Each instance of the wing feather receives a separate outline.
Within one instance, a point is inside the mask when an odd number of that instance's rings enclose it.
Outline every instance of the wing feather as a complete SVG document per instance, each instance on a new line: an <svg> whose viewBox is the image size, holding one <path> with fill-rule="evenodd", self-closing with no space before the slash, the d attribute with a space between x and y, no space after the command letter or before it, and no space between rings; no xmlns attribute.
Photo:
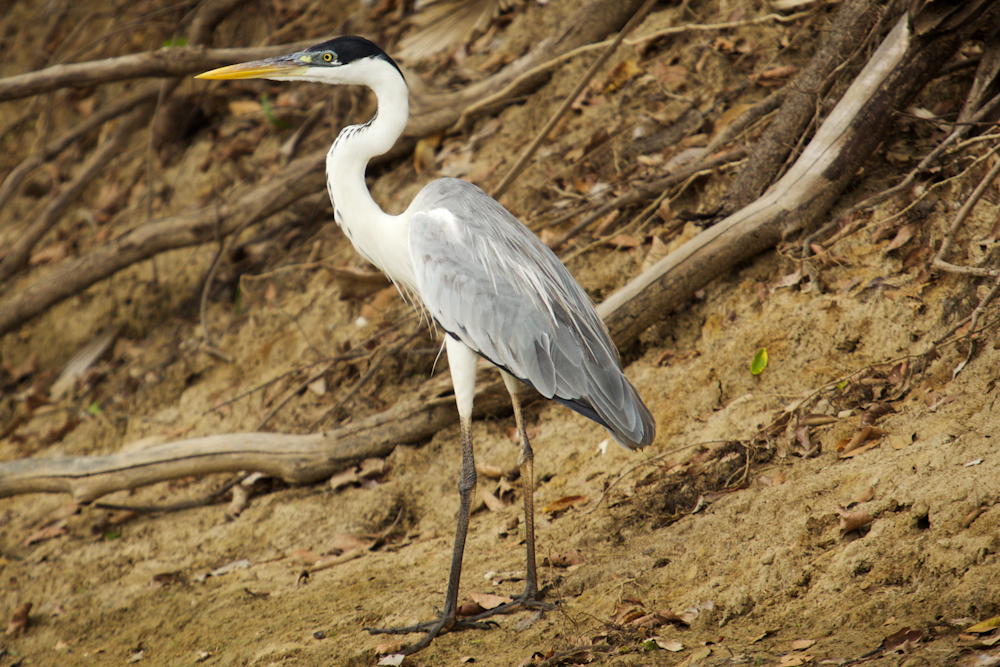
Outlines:
<svg viewBox="0 0 1000 667"><path fill-rule="evenodd" d="M417 286L428 312L444 330L487 359L538 390L607 427L619 442L628 447L644 446L653 440L655 426L651 414L622 372L617 351L591 301L554 254L533 233L478 187L457 179L440 179L423 188L409 208L409 245Z"/></svg>

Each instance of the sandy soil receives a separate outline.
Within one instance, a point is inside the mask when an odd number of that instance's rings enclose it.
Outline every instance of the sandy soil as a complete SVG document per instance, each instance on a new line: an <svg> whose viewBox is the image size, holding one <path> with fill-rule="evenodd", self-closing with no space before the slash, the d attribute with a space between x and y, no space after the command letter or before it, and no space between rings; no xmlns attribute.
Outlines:
<svg viewBox="0 0 1000 667"><path fill-rule="evenodd" d="M502 616L494 630L447 634L411 660L416 665L522 665L577 651L547 664L663 665L993 665L1000 652L963 630L1000 613L999 469L991 439L1000 435L995 304L984 312L981 331L933 346L988 293L993 281L958 275L930 276L913 256L939 245L953 215L985 170L981 165L938 187L932 210L887 222L903 205L890 201L834 246L820 270L823 290L794 279L793 243L721 275L681 312L668 314L623 354L628 374L653 411L660 429L655 444L635 454L609 445L601 428L557 405L536 401L527 410L535 450L540 574L556 611ZM291 488L267 479L256 481L242 514L227 515L228 495L205 507L148 514L75 506L63 495L33 495L0 499L0 615L32 602L27 629L0 639L0 665L372 665L383 641L361 629L426 621L443 602L457 504L458 425L424 442L399 446L364 484ZM298 393L267 423L267 430L302 433L382 411L446 368L432 334L411 321L389 330L410 311L396 296L345 297L346 287L328 268L346 263L363 269L320 195L242 235L245 253L222 267L207 312L216 345L233 358L230 364L202 352L197 302L215 247L164 253L89 289L2 339L5 390L0 458L109 454L136 443L255 429L264 415L320 362L375 338L374 350L334 364L320 387ZM831 8L796 23L686 36L643 57L626 48L598 78L609 83L619 62L634 61L643 71L622 87L592 92L505 201L521 218L535 222L594 181L624 187L612 159L575 169L566 155L605 129L619 148L682 94L705 106L755 70L805 63ZM216 114L156 156L154 216L190 209L274 169L278 147L291 135L259 114L240 117L230 102L259 102L263 90L293 126L326 90L262 83L211 87L186 81L179 90ZM434 170L417 175L409 159L373 176L371 189L387 209L400 210L422 183L450 169L493 185L590 63L571 61L523 104L501 112L466 164L455 158L469 137L446 138ZM41 246L63 243L76 255L129 228L146 220L146 134L81 199ZM523 522L517 481L480 476L481 486L500 496L502 508L476 507L466 551L462 592L518 594L521 581L492 582L497 574L523 569ZM348 16L357 31L369 25L351 3L253 5L221 25L216 46L252 43L298 19L286 40L333 34ZM600 245L568 264L598 302L639 272L657 234L669 245L668 221L658 217L635 248ZM122 337L82 388L8 429L36 387L45 385L80 347L110 326L122 326ZM903 121L842 204L892 184L942 135ZM78 153L58 159L0 213L4 246L47 202L47 188L76 170ZM177 480L102 498L107 504L164 505L201 497L228 476ZM475 423L477 461L503 471L514 467L513 419L500 414ZM955 263L976 263L1000 211L994 186L956 238ZM33 53L46 29L40 6L15 2L6 19L5 53ZM91 97L102 104L124 89L117 85L55 94L44 117L50 133L75 125ZM338 93L308 147L327 144L344 120L364 119L372 101L355 93ZM515 49L552 20L555 8L531 3L495 34L503 48ZM672 210L710 211L733 176L729 171L696 180L671 203ZM858 433L861 416L881 399L893 409L875 422L886 433L856 457L840 458L836 446ZM162 27L141 25L130 44L113 38L87 58L150 48L166 39ZM962 99L972 72L967 70L937 83L918 101L922 107ZM4 171L29 154L40 130L29 125L5 138ZM708 1L695 9L704 22L762 15L758 9ZM637 34L693 19L677 7L660 7ZM417 335L357 390L356 383L384 347ZM810 455L795 435L797 420L809 412L834 418L809 430ZM467 64L433 80L456 83L489 58L474 49ZM944 169L950 177L986 151L975 143ZM352 557L310 574L317 557L346 553ZM770 358L764 373L751 375L750 360L763 347ZM22 289L51 266L41 261L13 286ZM845 533L842 520L861 511L871 520ZM113 19L122 25L154 7L151 2ZM738 101L749 105L769 92L752 86ZM25 72L29 58L23 54L1 74ZM902 224L913 224L912 239L894 248ZM34 108L23 100L4 107L18 114ZM115 187L122 201L107 207Z"/></svg>

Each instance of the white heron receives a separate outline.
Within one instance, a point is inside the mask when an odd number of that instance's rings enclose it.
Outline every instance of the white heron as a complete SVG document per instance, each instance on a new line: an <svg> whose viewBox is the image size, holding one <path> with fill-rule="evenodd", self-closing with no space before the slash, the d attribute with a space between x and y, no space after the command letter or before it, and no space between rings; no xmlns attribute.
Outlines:
<svg viewBox="0 0 1000 667"><path fill-rule="evenodd" d="M342 36L289 55L224 67L199 75L203 79L263 79L363 85L374 90L378 104L375 116L365 124L344 127L331 147L326 162L328 190L334 207L334 216L358 252L386 274L406 297L419 304L446 334L445 344L460 420L462 463L459 481L460 509L444 610L437 619L404 628L368 629L388 633L426 632L424 638L403 650L411 653L426 647L440 631L486 626L481 618L516 606L541 607L536 574L533 511L533 453L526 433L518 392L521 382L602 425L627 449L641 448L654 441L654 418L622 371L618 353L590 299L553 252L514 216L477 186L449 177L426 184L402 215L387 215L372 198L364 181L368 160L389 150L400 136L408 120L408 87L398 65L374 43L357 36ZM472 495L476 482L471 421L478 356L498 366L511 398L521 442L518 456L524 499L527 556L525 592L512 603L470 619L456 619L458 591Z"/></svg>

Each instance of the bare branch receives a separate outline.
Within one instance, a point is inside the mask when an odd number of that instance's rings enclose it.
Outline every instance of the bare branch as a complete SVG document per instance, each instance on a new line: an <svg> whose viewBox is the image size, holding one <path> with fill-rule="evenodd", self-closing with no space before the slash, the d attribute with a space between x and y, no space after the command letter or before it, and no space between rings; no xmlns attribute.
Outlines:
<svg viewBox="0 0 1000 667"><path fill-rule="evenodd" d="M37 282L24 290L0 300L0 332L6 333L58 302L134 263L168 250L200 244L215 238L216 229L224 237L249 220L253 222L262 220L293 203L303 196L321 188L324 154L315 154L293 162L284 170L281 176L259 185L233 203L188 214L183 214L142 225L84 256L63 262Z"/></svg>
<svg viewBox="0 0 1000 667"><path fill-rule="evenodd" d="M57 223L65 211L121 149L129 137L148 117L148 103L140 106L124 119L115 132L97 149L74 179L57 195L50 200L39 216L18 239L0 264L0 281L6 280L25 265L32 250L40 239Z"/></svg>
<svg viewBox="0 0 1000 667"><path fill-rule="evenodd" d="M103 83L149 77L171 77L184 76L233 63L281 55L310 46L313 41L274 46L216 49L206 49L198 46L164 48L159 50L87 62L57 65L35 72L12 76L0 80L0 102L27 97L67 87L85 87Z"/></svg>

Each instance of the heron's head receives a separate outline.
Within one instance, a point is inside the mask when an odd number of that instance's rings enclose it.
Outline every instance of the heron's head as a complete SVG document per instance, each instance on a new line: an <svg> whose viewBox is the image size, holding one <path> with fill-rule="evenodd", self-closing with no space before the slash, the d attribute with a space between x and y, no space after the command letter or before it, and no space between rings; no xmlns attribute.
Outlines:
<svg viewBox="0 0 1000 667"><path fill-rule="evenodd" d="M395 62L381 49L369 40L356 36L342 36L320 43L303 51L282 56L222 67L196 76L201 79L242 79L261 78L282 81L298 80L335 84L350 84L371 85L379 79L390 76L403 76Z"/></svg>

